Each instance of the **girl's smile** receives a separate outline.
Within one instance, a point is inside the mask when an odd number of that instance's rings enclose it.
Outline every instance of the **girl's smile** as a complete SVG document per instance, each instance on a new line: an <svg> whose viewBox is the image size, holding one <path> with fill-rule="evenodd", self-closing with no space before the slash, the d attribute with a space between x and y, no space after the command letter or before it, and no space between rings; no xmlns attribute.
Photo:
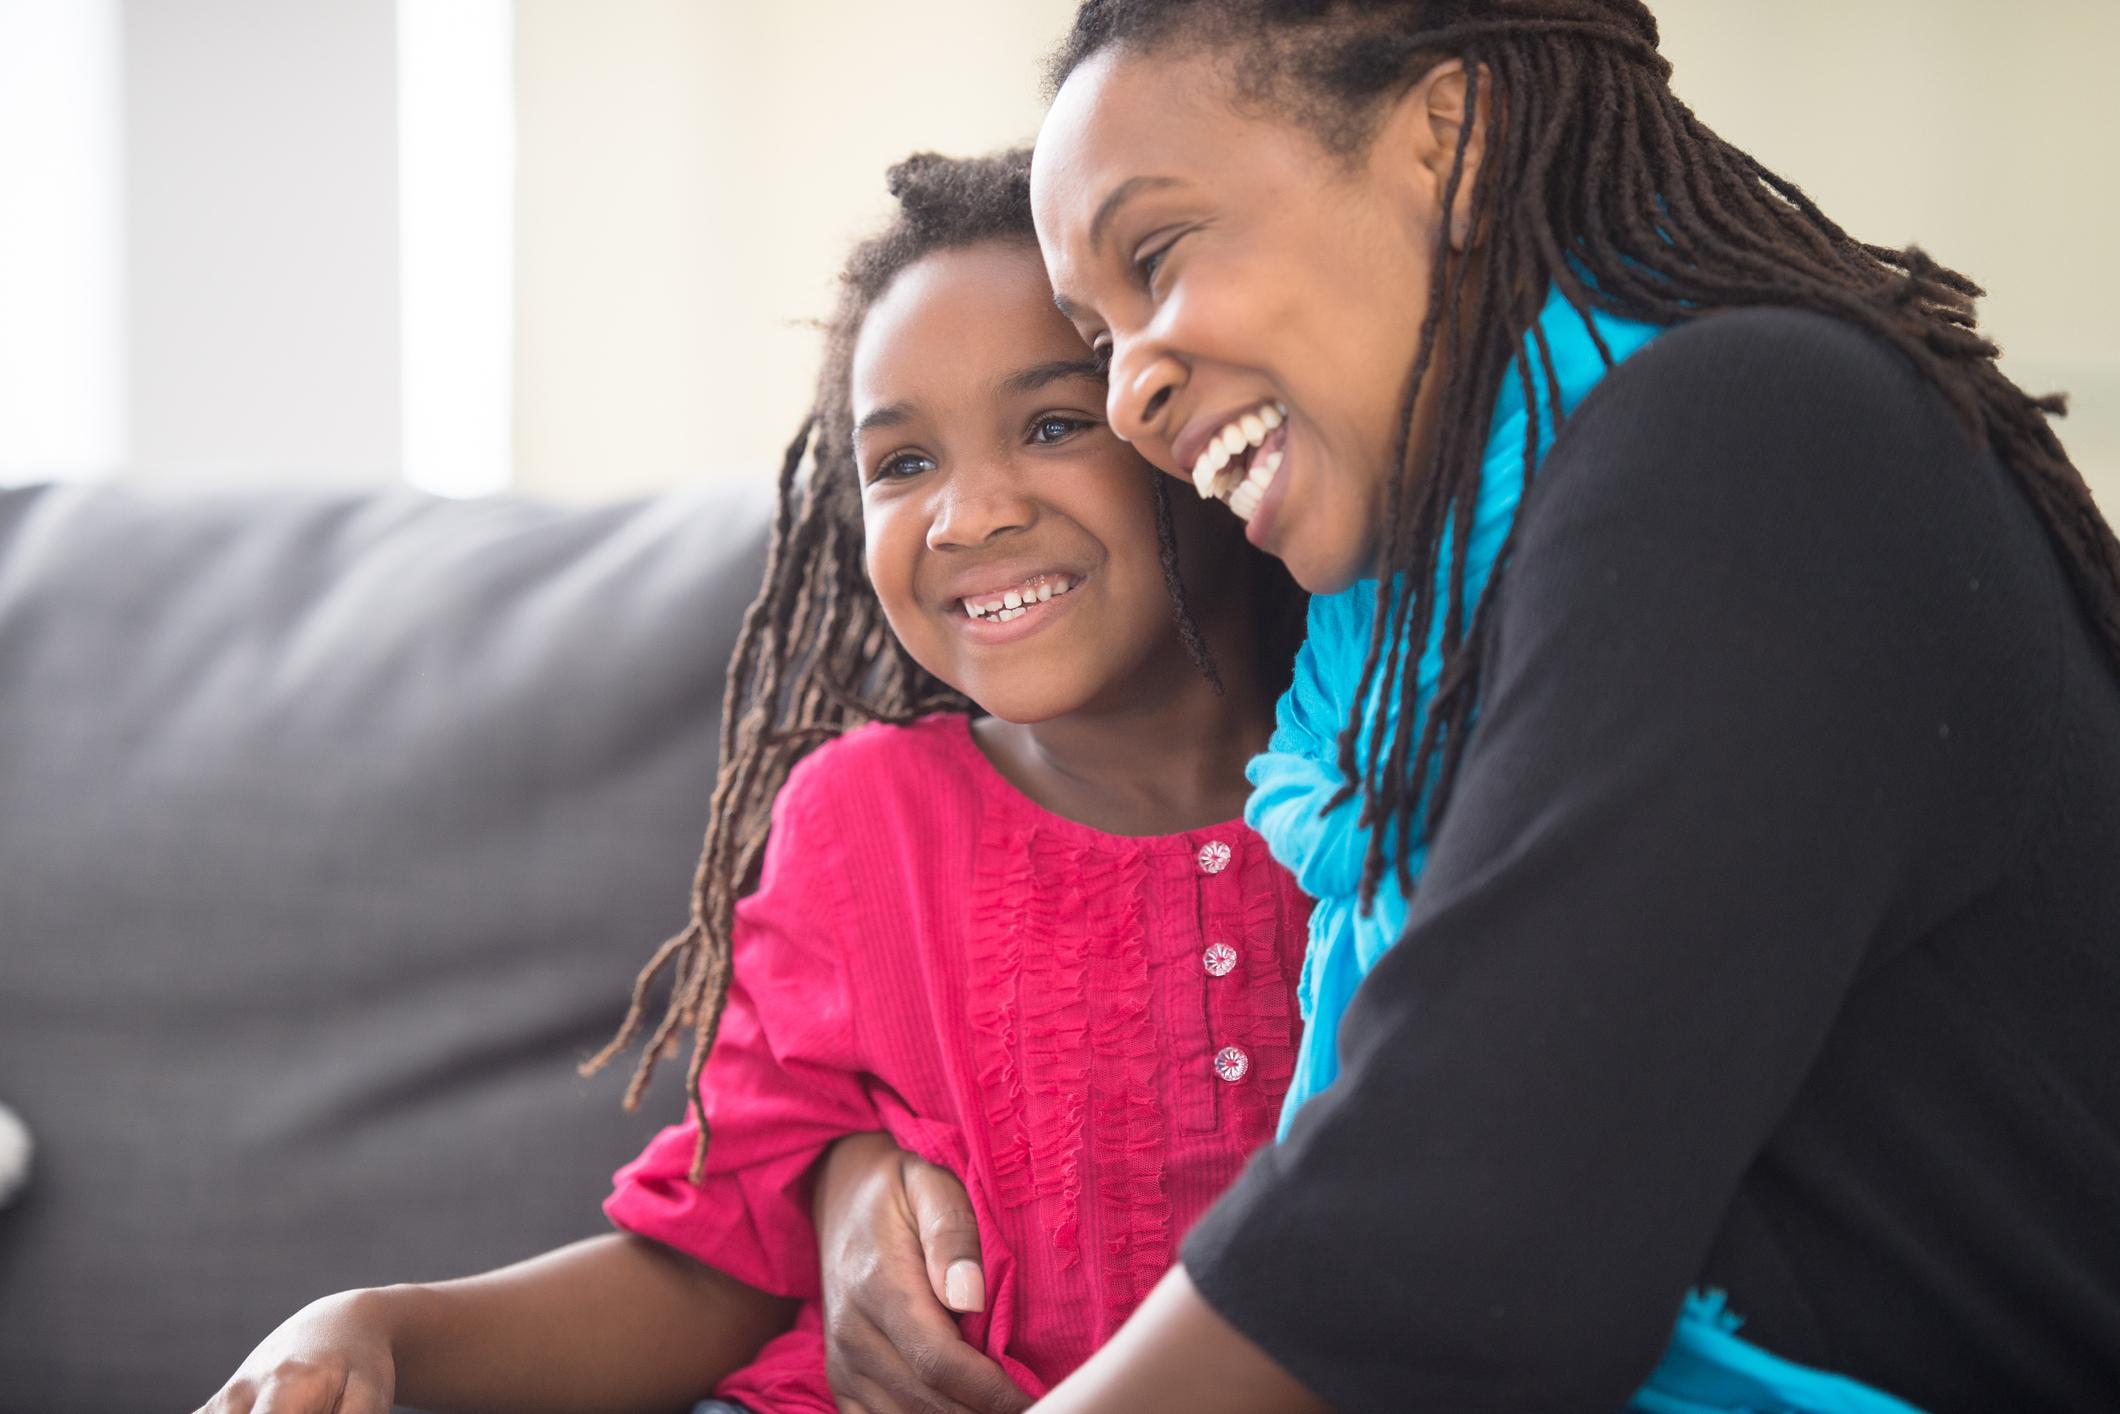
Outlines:
<svg viewBox="0 0 2120 1414"><path fill-rule="evenodd" d="M867 573L894 632L919 665L1004 721L1031 723L1201 691L1200 676L1176 635L1154 511L1153 470L1105 425L1103 374L1054 305L1036 249L1026 243L992 242L936 253L907 268L876 300L854 346L850 385ZM1187 553L1184 577L1211 618L1233 579L1227 555ZM1234 540L1194 498L1181 494L1171 508L1183 521L1180 546Z"/></svg>
<svg viewBox="0 0 2120 1414"><path fill-rule="evenodd" d="M983 589L956 596L953 602L960 607L967 621L958 627L976 642L990 645L1013 643L1056 622L1070 605L1065 596L1083 582L1084 575L1053 570L1003 576L999 572L978 577L998 581L1003 587Z"/></svg>

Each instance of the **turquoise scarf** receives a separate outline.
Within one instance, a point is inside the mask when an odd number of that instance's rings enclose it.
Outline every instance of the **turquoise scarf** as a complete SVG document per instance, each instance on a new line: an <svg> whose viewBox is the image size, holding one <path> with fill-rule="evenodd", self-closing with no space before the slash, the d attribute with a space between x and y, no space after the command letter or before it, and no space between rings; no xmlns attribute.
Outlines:
<svg viewBox="0 0 2120 1414"><path fill-rule="evenodd" d="M1336 1079L1339 1022L1361 980L1405 930L1408 901L1388 872L1366 915L1357 900L1368 837L1358 826L1359 798L1324 809L1346 780L1338 767L1338 739L1354 705L1374 621L1377 584L1364 580L1335 595L1314 597L1292 684L1278 705L1276 729L1266 751L1250 762L1247 820L1315 902L1298 996L1307 1027L1281 1118L1281 1137L1301 1105ZM1642 1414L1914 1414L1910 1406L1850 1381L1785 1362L1740 1339L1718 1293L1686 1297L1672 1342L1655 1374L1629 1407ZM1530 417L1520 367L1513 361L1497 394L1471 532L1466 540L1465 611L1482 596L1521 500ZM1548 344L1561 409L1570 414L1609 370L1589 331L1592 324L1616 363L1632 355L1658 334L1659 327L1575 310L1555 289L1537 320ZM1443 614L1439 611L1418 662L1409 666L1420 711L1428 710L1441 670ZM1556 434L1546 373L1534 356L1530 380L1540 415L1536 456L1542 462ZM1362 712L1365 723L1384 715L1388 742L1400 706L1374 689ZM1402 847L1415 879L1426 863L1428 840L1419 825ZM1446 596L1457 549L1454 536L1445 541L1433 592ZM1358 744L1358 761L1367 769L1367 731Z"/></svg>

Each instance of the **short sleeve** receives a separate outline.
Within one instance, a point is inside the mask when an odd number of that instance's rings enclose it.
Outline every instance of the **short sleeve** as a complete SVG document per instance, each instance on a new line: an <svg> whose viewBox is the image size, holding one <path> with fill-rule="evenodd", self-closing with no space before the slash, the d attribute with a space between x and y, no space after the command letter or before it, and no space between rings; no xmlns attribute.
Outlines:
<svg viewBox="0 0 2120 1414"><path fill-rule="evenodd" d="M797 770L777 800L759 888L736 909L733 980L714 1047L701 1080L712 1136L702 1183L688 1178L698 1130L690 1116L660 1133L639 1157L618 1171L604 1212L616 1226L666 1244L763 1291L795 1298L815 1298L819 1289L817 1245L810 1205L813 1168L829 1144L845 1135L879 1128L854 1036L841 948L845 917L834 837L817 806L816 773Z"/></svg>

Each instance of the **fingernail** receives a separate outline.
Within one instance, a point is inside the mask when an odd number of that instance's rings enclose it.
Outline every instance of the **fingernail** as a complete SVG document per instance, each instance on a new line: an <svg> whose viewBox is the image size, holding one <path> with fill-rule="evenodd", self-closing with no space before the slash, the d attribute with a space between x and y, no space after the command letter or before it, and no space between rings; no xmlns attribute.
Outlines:
<svg viewBox="0 0 2120 1414"><path fill-rule="evenodd" d="M946 1302L952 1309L962 1312L982 1311L984 1307L984 1291L983 1272L977 1263L969 1259L962 1259L949 1265L945 1274L945 1290Z"/></svg>

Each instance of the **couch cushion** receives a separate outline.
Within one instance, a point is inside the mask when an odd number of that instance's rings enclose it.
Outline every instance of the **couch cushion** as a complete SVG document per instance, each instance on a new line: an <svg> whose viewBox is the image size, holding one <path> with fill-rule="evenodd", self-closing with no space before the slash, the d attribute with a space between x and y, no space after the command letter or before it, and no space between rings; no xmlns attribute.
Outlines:
<svg viewBox="0 0 2120 1414"><path fill-rule="evenodd" d="M679 1107L671 1084L630 1117L616 1104L622 1076L577 1079L573 1063L609 1035L638 962L682 920L712 777L723 666L757 576L765 515L755 499L689 494L596 509L387 495L183 494L47 487L0 493L0 1098L23 1115L39 1146L31 1187L0 1218L0 1411L168 1411L200 1403L272 1324L335 1288L474 1271L595 1232L610 1171Z"/></svg>

